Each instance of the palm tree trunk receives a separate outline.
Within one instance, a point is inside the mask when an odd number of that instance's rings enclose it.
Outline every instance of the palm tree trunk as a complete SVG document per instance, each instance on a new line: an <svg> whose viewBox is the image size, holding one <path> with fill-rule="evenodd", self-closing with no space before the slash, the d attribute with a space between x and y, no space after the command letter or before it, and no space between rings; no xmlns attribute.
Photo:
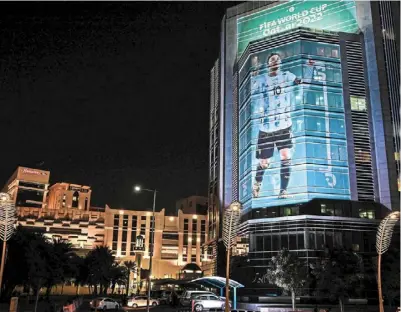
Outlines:
<svg viewBox="0 0 401 312"><path fill-rule="evenodd" d="M292 290L291 291L292 307L293 311L296 311L296 299L295 292L296 291Z"/></svg>
<svg viewBox="0 0 401 312"><path fill-rule="evenodd" d="M36 290L36 298L35 303L34 312L37 312L37 308L39 295L41 287L41 284L39 280L38 286Z"/></svg>
<svg viewBox="0 0 401 312"><path fill-rule="evenodd" d="M343 312L344 312L344 304L343 299L341 296L339 299L339 303L340 311Z"/></svg>

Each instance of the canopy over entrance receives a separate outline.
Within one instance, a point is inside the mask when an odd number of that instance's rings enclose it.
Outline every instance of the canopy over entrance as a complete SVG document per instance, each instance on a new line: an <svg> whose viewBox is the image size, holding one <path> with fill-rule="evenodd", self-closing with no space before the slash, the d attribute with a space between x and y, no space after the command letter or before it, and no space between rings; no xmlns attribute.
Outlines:
<svg viewBox="0 0 401 312"><path fill-rule="evenodd" d="M193 283L201 285L207 287L217 288L220 289L220 293L221 297L223 294L223 290L226 286L226 278L221 277L217 276L209 276L207 277L203 277L192 280L191 283ZM236 289L238 288L242 288L245 286L235 281L230 279L229 282L229 287L233 289L233 308L236 309L237 298L236 293Z"/></svg>
<svg viewBox="0 0 401 312"><path fill-rule="evenodd" d="M212 287L221 289L226 287L226 278L221 277L217 276L209 276L207 277L203 277L192 280L191 283L194 283L199 284L206 287ZM229 282L229 287L232 288L241 288L245 286L236 281L230 279Z"/></svg>

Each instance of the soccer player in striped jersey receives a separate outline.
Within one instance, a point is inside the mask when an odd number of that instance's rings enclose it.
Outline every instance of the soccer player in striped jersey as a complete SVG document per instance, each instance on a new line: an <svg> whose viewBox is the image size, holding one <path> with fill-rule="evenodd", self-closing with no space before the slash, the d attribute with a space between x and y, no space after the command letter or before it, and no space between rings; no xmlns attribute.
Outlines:
<svg viewBox="0 0 401 312"><path fill-rule="evenodd" d="M251 79L251 94L263 93L263 99L259 98L256 103L256 108L262 115L257 144L256 157L259 161L253 187L253 197L259 197L262 186L263 178L265 171L268 167L276 147L280 155L281 162L280 175L280 187L279 198L286 198L290 197L287 191L290 175L292 139L291 131L292 123L290 113L291 108L290 93L287 87L302 82L295 75L288 71L281 71L281 57L277 54L271 54L267 60L268 72L264 75L260 75Z"/></svg>

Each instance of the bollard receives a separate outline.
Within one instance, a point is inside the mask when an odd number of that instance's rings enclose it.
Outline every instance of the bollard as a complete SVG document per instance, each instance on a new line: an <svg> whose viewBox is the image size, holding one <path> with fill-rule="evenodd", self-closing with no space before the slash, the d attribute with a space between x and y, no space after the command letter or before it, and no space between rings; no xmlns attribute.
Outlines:
<svg viewBox="0 0 401 312"><path fill-rule="evenodd" d="M9 312L17 312L18 304L18 297L12 297L10 301L10 307Z"/></svg>

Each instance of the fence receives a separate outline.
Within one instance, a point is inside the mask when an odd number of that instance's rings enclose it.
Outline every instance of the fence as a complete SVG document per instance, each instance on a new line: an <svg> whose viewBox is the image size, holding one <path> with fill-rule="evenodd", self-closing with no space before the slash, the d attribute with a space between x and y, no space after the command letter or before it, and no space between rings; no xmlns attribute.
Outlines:
<svg viewBox="0 0 401 312"><path fill-rule="evenodd" d="M72 301L72 303L68 305L64 305L63 308L63 312L76 312L78 308L82 305L83 299L84 298L80 297L76 299Z"/></svg>

